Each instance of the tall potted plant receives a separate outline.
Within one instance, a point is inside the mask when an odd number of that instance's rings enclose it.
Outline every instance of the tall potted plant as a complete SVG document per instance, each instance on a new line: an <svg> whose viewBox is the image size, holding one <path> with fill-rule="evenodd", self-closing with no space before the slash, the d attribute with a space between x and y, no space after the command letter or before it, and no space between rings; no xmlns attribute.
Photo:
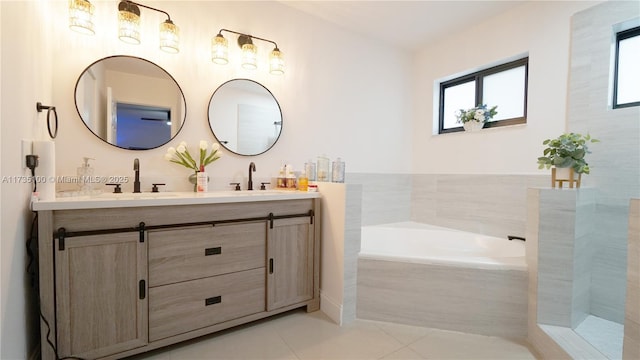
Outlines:
<svg viewBox="0 0 640 360"><path fill-rule="evenodd" d="M586 154L591 153L588 148L589 143L595 143L600 141L588 135L584 135L577 133L565 133L554 139L547 139L542 142L546 147L543 152L543 156L538 158L537 162L540 169L553 167L552 172L552 187L555 187L556 182L560 182L560 188L564 181L568 181L571 188L574 182L580 187L581 174L589 174L590 170L589 166L585 159ZM574 177L577 173L577 179Z"/></svg>

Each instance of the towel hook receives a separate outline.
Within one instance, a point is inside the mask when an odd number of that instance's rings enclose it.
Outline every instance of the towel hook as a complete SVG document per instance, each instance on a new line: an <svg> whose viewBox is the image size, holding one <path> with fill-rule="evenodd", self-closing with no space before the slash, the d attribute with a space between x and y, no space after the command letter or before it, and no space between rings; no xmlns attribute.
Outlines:
<svg viewBox="0 0 640 360"><path fill-rule="evenodd" d="M50 136L52 139L56 138L58 130L58 117L57 112L55 106L50 106L44 105L40 102L37 102L36 107L38 112L42 112L43 110L47 110L47 126L48 132ZM52 112L54 116L54 122L55 126L54 130L52 130L51 123L51 116Z"/></svg>

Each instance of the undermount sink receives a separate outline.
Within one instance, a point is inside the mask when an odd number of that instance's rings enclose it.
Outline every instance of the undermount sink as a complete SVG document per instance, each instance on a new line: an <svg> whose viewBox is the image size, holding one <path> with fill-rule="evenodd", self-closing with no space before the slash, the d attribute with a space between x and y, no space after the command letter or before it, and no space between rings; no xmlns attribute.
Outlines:
<svg viewBox="0 0 640 360"><path fill-rule="evenodd" d="M229 192L233 195L242 196L250 196L265 195L282 194L293 193L292 191L278 190L242 190L240 191L231 191Z"/></svg>
<svg viewBox="0 0 640 360"><path fill-rule="evenodd" d="M176 197L180 194L169 192L147 192L143 193L103 193L96 195L91 195L90 198L105 199L125 199L129 200L134 199L147 199L145 198L154 199L172 197Z"/></svg>

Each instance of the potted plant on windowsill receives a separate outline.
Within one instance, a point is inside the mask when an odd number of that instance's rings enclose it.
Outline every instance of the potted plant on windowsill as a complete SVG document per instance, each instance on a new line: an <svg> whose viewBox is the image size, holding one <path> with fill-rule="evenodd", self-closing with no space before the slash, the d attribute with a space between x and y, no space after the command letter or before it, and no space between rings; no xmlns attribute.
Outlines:
<svg viewBox="0 0 640 360"><path fill-rule="evenodd" d="M485 123L489 121L497 114L496 110L497 106L494 106L490 108L485 104L483 104L467 110L461 109L456 113L457 123L462 123L464 129L471 132L478 131L484 127Z"/></svg>
<svg viewBox="0 0 640 360"><path fill-rule="evenodd" d="M569 182L569 187L573 188L574 182L579 189L582 174L589 174L590 170L589 166L585 159L586 154L591 153L588 148L588 143L595 143L600 141L588 135L584 135L577 133L565 133L554 139L547 139L542 142L546 147L543 152L543 156L538 158L537 162L540 169L545 168L552 168L552 187L555 187L557 181L562 188L564 182Z"/></svg>

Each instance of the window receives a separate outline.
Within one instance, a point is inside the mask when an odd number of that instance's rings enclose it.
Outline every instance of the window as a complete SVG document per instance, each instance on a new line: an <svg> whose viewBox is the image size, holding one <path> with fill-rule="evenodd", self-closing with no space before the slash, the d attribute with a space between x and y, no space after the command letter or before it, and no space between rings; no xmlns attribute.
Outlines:
<svg viewBox="0 0 640 360"><path fill-rule="evenodd" d="M528 65L528 58L525 58L466 75L440 84L439 125L439 133L463 131L461 124L456 123L456 112L461 109L469 109L481 104L486 104L490 107L497 105L498 114L484 127L503 126L526 123L526 109Z"/></svg>
<svg viewBox="0 0 640 360"><path fill-rule="evenodd" d="M640 65L640 33L640 27L639 27L616 33L615 67L613 93L613 108L619 108L633 106L640 106Z"/></svg>

